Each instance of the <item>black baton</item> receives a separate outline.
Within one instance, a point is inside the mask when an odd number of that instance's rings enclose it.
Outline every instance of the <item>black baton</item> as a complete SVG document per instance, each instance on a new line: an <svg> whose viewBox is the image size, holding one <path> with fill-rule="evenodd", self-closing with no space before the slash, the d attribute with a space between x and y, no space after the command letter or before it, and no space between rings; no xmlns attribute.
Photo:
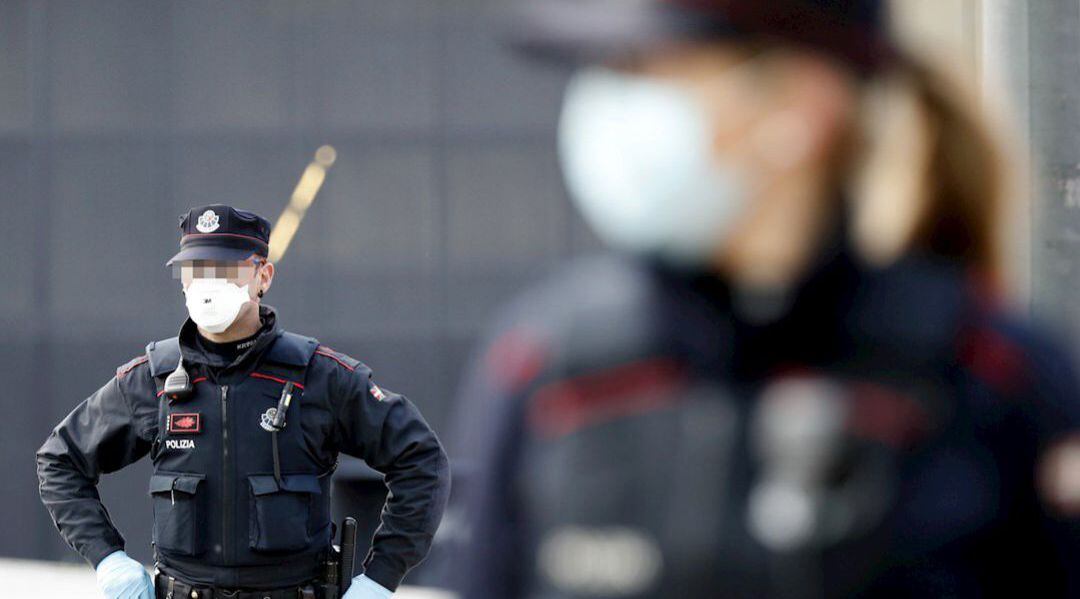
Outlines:
<svg viewBox="0 0 1080 599"><path fill-rule="evenodd" d="M351 517L346 517L343 522L341 534L341 553L340 562L341 572L339 577L342 597L346 593L352 581L354 564L356 538L357 532L357 522L355 518Z"/></svg>

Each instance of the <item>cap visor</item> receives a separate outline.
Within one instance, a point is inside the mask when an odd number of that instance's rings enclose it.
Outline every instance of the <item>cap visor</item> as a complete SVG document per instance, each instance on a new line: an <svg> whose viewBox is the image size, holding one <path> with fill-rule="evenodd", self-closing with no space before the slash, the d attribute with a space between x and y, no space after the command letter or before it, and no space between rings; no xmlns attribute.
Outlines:
<svg viewBox="0 0 1080 599"><path fill-rule="evenodd" d="M171 258L164 266L171 266L177 262L196 260L241 261L246 259L257 252L246 248L229 248L218 246L202 245L204 246L193 246L185 248Z"/></svg>
<svg viewBox="0 0 1080 599"><path fill-rule="evenodd" d="M527 55L546 60L569 63L593 62L616 59L620 56L681 40L726 37L736 33L728 24L713 17L654 2L630 2L626 0L532 0L507 12L505 29L509 45Z"/></svg>

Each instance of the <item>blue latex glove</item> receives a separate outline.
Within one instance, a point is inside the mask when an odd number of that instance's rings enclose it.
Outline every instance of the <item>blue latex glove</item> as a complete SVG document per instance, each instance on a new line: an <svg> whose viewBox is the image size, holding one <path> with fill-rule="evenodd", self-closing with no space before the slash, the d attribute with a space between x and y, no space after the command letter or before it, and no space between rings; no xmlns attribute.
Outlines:
<svg viewBox="0 0 1080 599"><path fill-rule="evenodd" d="M148 573L140 563L132 559L123 551L119 550L110 554L99 563L96 569L98 586L104 595L106 599L154 599L153 585Z"/></svg>
<svg viewBox="0 0 1080 599"><path fill-rule="evenodd" d="M362 574L353 579L351 584L348 590L342 599L390 599L394 593Z"/></svg>

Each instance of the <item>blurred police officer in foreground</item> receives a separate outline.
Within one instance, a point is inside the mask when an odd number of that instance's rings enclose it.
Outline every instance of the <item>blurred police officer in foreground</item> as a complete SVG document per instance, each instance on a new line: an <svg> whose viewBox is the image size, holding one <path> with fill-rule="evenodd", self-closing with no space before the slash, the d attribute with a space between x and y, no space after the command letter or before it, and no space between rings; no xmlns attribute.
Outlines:
<svg viewBox="0 0 1080 599"><path fill-rule="evenodd" d="M332 542L330 483L340 452L361 458L384 475L390 494L363 569L345 596L349 599L390 597L408 570L424 558L442 514L449 487L448 461L438 439L409 400L377 386L368 366L311 338L283 331L273 309L260 303L272 283L275 266L267 261L270 225L262 216L221 205L193 209L182 219L180 252L169 261L182 284L190 316L176 337L148 344L145 352L117 369L115 377L77 407L56 428L36 454L41 496L63 538L96 568L101 589L109 599L158 597L261 597L287 598L323 596L324 567ZM100 475L118 470L149 454L155 467L149 488L154 510L154 543L158 572L153 586L143 567L124 553L125 540L113 525L95 487Z"/></svg>
<svg viewBox="0 0 1080 599"><path fill-rule="evenodd" d="M616 254L582 262L529 294L500 322L465 393L463 436L477 465L469 512L472 546L460 568L466 597L1080 596L1077 516L1080 511L1080 396L1070 360L1056 347L1004 313L994 298L1000 275L996 230L1005 194L1003 162L976 114L931 69L898 51L886 33L880 3L872 0L533 0L513 24L516 42L534 55L580 67L567 88L559 132L559 151L570 194L585 218Z"/></svg>

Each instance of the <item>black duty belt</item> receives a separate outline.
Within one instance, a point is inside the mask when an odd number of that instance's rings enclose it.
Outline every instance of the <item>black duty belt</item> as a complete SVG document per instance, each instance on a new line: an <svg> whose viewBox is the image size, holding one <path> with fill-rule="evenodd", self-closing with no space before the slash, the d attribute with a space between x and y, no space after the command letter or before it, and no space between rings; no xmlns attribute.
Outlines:
<svg viewBox="0 0 1080 599"><path fill-rule="evenodd" d="M188 584L159 572L155 577L155 599L323 599L316 591L316 586L312 584L294 587L261 591L236 589L226 589Z"/></svg>

